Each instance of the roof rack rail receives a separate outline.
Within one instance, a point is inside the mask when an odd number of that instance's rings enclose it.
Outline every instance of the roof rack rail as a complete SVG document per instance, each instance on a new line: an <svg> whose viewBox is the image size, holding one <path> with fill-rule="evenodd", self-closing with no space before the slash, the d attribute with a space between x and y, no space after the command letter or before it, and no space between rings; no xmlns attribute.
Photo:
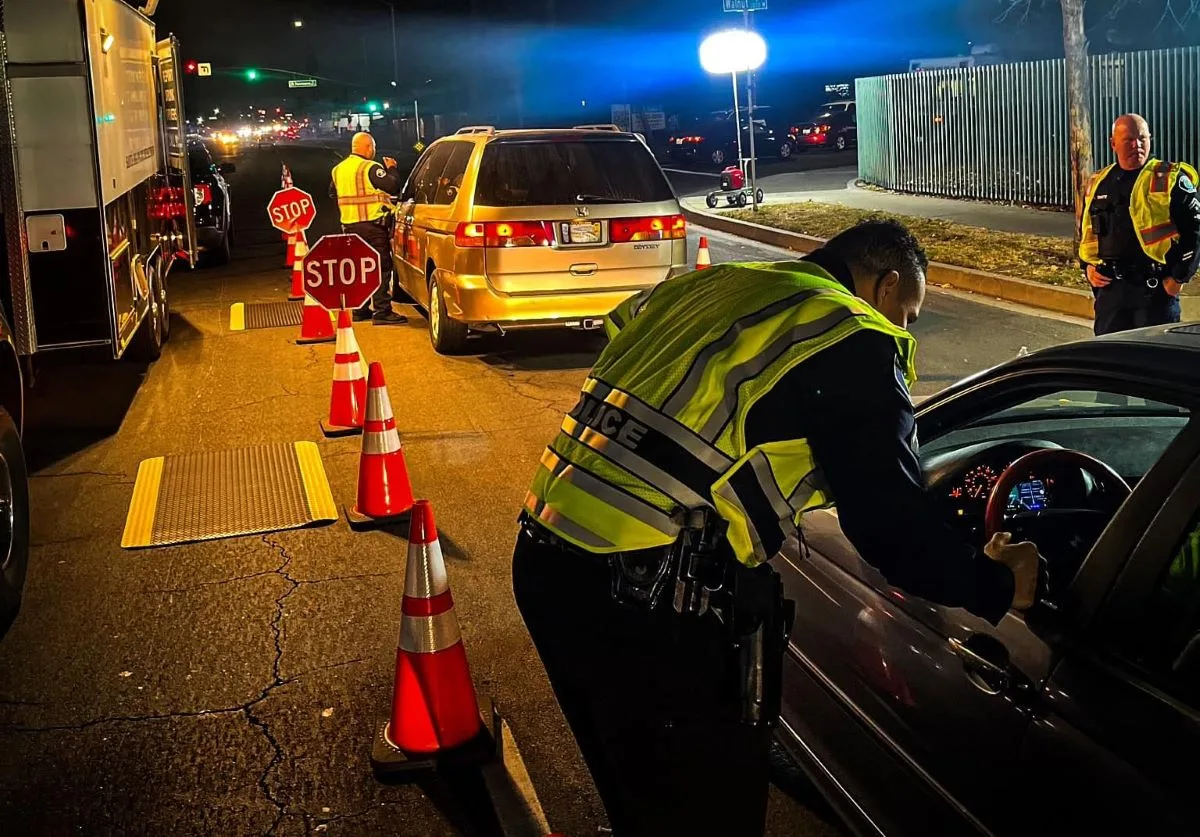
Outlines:
<svg viewBox="0 0 1200 837"><path fill-rule="evenodd" d="M617 132L625 132L619 125L608 123L610 124L590 124L573 126L573 130L599 130Z"/></svg>
<svg viewBox="0 0 1200 837"><path fill-rule="evenodd" d="M491 135L496 133L496 127L489 125L476 125L474 126L466 126L461 128L456 131L456 135L471 134L486 134Z"/></svg>

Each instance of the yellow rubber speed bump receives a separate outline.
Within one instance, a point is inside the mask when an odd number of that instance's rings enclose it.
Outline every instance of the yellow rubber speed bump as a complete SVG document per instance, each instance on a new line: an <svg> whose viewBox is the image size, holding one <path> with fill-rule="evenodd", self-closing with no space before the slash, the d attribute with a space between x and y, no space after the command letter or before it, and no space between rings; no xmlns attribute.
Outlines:
<svg viewBox="0 0 1200 837"><path fill-rule="evenodd" d="M145 548L296 528L337 520L338 514L317 445L308 441L243 447L219 452L202 452L151 458L140 462L122 539L123 548Z"/></svg>
<svg viewBox="0 0 1200 837"><path fill-rule="evenodd" d="M236 331L285 327L299 327L302 321L302 305L295 301L286 301L282 302L254 303L237 302L231 305L229 315L229 330ZM331 317L336 315L331 313Z"/></svg>

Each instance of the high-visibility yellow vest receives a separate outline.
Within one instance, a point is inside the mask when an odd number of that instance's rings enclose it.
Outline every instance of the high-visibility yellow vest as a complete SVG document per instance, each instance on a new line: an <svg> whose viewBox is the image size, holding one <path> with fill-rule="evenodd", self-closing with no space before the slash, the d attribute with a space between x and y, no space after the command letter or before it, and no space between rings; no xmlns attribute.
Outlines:
<svg viewBox="0 0 1200 837"><path fill-rule="evenodd" d="M1131 194L1130 212L1137 238L1145 254L1155 262L1165 263L1168 250L1178 238L1178 232L1170 218L1170 196L1180 175L1187 174L1194 184L1197 180L1197 171L1187 163L1173 163L1151 158L1139 173ZM1084 262L1095 264L1099 262L1099 239L1091 223L1090 208L1099 186L1115 165L1111 164L1093 175L1088 185L1082 220L1079 258Z"/></svg>
<svg viewBox="0 0 1200 837"><path fill-rule="evenodd" d="M354 154L346 158L333 168L332 173L342 225L376 220L386 215L390 210L391 204L389 195L371 184L368 174L371 168L381 166L376 162Z"/></svg>
<svg viewBox="0 0 1200 837"><path fill-rule="evenodd" d="M609 342L584 385L581 397L544 453L525 502L525 509L552 533L585 550L602 554L664 546L676 541L687 509L709 507L728 523L727 537L738 560L753 567L774 557L805 511L829 505L832 499L806 440L800 438L747 446L744 424L752 407L790 369L854 333L870 329L895 338L906 382L914 382L915 340L814 264L794 262L727 264L673 278L622 303L608 318Z"/></svg>

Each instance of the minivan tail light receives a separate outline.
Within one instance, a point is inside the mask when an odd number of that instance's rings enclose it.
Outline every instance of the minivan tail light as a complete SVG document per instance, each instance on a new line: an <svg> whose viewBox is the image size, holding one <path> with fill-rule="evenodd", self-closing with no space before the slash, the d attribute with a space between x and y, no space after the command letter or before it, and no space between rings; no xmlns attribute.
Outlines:
<svg viewBox="0 0 1200 837"><path fill-rule="evenodd" d="M682 239L686 238L686 218L682 215L669 215L619 219L609 220L609 240L613 243Z"/></svg>
<svg viewBox="0 0 1200 837"><path fill-rule="evenodd" d="M553 226L547 222L513 221L515 222L464 222L457 225L455 233L456 247L490 247L494 248L509 247L549 246L554 244Z"/></svg>
<svg viewBox="0 0 1200 837"><path fill-rule="evenodd" d="M212 195L211 188L206 184L195 184L193 188L194 204L196 206L206 205L212 201Z"/></svg>

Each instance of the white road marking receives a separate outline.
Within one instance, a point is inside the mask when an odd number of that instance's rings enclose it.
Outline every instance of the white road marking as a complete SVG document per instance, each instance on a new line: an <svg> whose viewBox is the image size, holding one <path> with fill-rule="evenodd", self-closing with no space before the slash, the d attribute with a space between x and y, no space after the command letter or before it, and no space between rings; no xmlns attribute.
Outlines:
<svg viewBox="0 0 1200 837"><path fill-rule="evenodd" d="M502 754L500 763L487 765L482 769L483 777L493 803L494 809L505 837L542 837L552 832L507 721L502 719L500 729Z"/></svg>

